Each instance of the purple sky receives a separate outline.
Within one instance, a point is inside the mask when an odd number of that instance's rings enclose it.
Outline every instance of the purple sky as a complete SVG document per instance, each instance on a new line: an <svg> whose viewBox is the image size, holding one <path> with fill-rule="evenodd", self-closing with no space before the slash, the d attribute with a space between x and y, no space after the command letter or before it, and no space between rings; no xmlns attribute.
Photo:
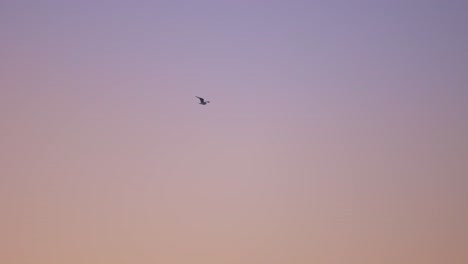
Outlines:
<svg viewBox="0 0 468 264"><path fill-rule="evenodd" d="M0 233L0 262L20 264L137 263L234 263L350 263L410 263L415 264L468 263L468 216L468 1L163 1L22 1L4 0L0 2ZM212 101L208 106L198 105L196 95Z"/></svg>

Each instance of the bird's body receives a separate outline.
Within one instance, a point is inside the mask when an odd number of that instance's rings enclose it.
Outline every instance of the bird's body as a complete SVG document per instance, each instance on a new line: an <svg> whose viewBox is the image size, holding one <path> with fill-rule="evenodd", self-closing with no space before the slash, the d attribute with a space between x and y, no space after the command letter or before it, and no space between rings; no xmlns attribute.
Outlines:
<svg viewBox="0 0 468 264"><path fill-rule="evenodd" d="M205 101L204 98L203 98L196 96L200 101L200 103L198 104L205 105L208 103L210 103L210 101Z"/></svg>

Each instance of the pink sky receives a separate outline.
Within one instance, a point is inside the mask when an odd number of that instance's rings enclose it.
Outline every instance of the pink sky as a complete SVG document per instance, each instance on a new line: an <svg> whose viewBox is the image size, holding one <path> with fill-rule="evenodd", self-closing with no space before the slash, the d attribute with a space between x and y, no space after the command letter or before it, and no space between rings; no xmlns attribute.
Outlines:
<svg viewBox="0 0 468 264"><path fill-rule="evenodd" d="M197 264L241 263L342 264L413 264L468 263L468 74L468 4L459 1L21 1L5 0L0 4L0 227L0 264L122 264L126 263ZM208 106L198 105L196 95L212 101Z"/></svg>

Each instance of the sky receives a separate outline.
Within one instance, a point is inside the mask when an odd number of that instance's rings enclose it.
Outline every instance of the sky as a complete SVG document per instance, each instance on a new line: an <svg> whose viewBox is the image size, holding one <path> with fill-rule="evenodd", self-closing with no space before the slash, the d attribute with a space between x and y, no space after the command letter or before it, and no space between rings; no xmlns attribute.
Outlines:
<svg viewBox="0 0 468 264"><path fill-rule="evenodd" d="M455 0L335 1L217 0L106 1L2 0L0 10L0 262L15 264L125 264L129 263L256 264L372 264L413 264L468 263L468 49L468 2ZM212 102L206 106L198 105L197 95Z"/></svg>

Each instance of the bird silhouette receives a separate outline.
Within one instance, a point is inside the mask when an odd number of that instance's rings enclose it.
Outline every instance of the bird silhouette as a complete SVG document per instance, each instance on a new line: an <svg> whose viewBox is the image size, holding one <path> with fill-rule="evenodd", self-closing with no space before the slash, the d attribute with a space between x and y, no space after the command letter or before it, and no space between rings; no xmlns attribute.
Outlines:
<svg viewBox="0 0 468 264"><path fill-rule="evenodd" d="M200 97L196 96L200 101L200 103L198 104L205 105L208 103L210 103L210 101L205 101L205 99Z"/></svg>

